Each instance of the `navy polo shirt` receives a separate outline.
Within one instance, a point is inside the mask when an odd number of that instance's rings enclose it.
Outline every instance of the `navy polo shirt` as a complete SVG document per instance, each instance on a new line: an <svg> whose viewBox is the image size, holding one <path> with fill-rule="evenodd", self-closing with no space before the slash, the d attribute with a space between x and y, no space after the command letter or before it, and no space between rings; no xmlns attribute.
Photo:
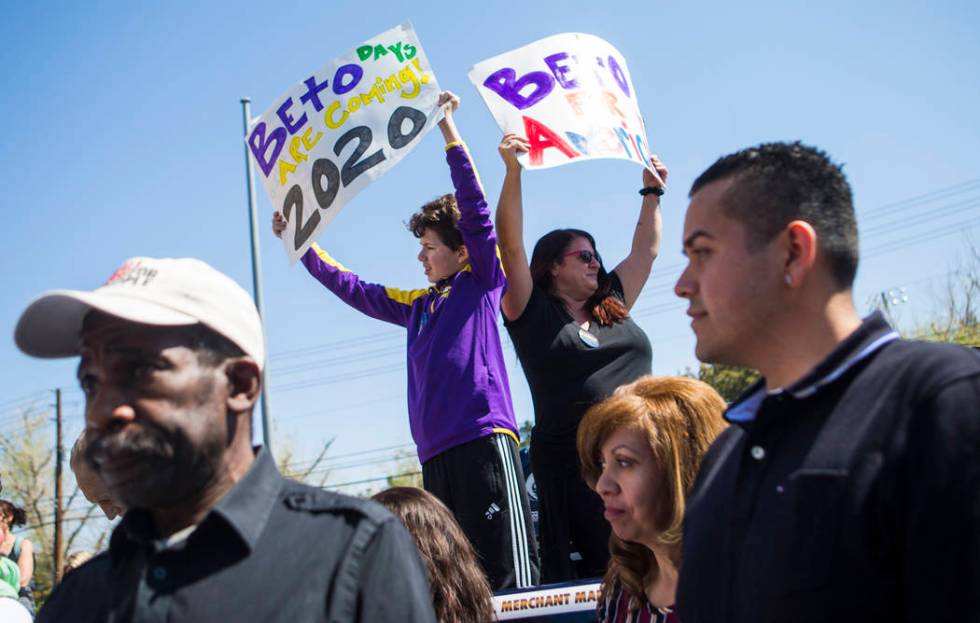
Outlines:
<svg viewBox="0 0 980 623"><path fill-rule="evenodd" d="M733 424L716 440L706 456L691 494L685 519L683 557L677 599L679 618L686 623L727 622L962 621L980 620L980 354L968 348L901 340L876 312L809 374L784 390L767 394L761 381L730 407L725 416Z"/></svg>

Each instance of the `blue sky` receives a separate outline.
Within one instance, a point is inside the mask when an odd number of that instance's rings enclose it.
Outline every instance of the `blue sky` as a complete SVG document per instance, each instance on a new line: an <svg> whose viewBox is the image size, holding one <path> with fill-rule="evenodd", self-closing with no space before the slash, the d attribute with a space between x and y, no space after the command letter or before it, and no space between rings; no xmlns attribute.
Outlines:
<svg viewBox="0 0 980 623"><path fill-rule="evenodd" d="M30 299L48 288L95 288L128 256L198 256L251 288L239 98L250 95L256 115L312 70L406 19L412 20L440 84L463 96L457 120L494 204L504 170L495 150L501 133L465 76L474 63L554 33L587 32L609 40L627 58L652 145L671 169L670 189L663 202L664 244L650 281L633 313L654 344L654 372L668 374L694 365L693 341L681 303L670 291L681 267L680 232L690 182L719 155L761 141L799 139L826 149L844 168L853 186L865 253L855 290L859 305L882 290L905 285L910 301L900 310L907 323L926 317L939 283L980 220L980 79L980 9L972 2L580 2L411 3L382 1L367 3L102 2L4 3L0 11L0 117L8 120L0 138L3 284L0 308L0 421L15 435L14 409L55 386L65 387L69 435L81 428L81 410L72 361L40 361L19 354L11 338L17 317ZM410 441L405 406L404 339L398 328L361 317L316 284L299 265L292 269L268 227L272 208L258 188L274 442L288 440L302 460L332 437L333 484L370 478L393 469L387 458ZM355 198L319 240L334 256L369 280L399 287L424 287L415 241L403 225L416 206L452 188L437 132L430 134L401 164ZM573 226L593 231L603 256L613 265L626 254L639 205L640 168L609 159L525 174L526 243L557 226ZM529 395L512 349L507 350L518 420L532 419Z"/></svg>

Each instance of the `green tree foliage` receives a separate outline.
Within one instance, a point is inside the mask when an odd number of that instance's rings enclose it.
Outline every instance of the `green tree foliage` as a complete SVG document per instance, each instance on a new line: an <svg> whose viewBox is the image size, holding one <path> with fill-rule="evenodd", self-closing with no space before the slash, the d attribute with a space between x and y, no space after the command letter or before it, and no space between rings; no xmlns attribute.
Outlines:
<svg viewBox="0 0 980 623"><path fill-rule="evenodd" d="M296 459L294 447L290 439L286 438L276 449L276 465L283 476L312 486L323 487L330 476L330 469L322 465L328 451L335 439L330 439L325 443L316 457L311 461L301 461Z"/></svg>
<svg viewBox="0 0 980 623"><path fill-rule="evenodd" d="M928 341L953 343L975 347L980 346L980 267L980 249L973 245L968 245L967 257L952 270L943 286L943 293L937 298L938 309L930 320L908 332L911 337Z"/></svg>
<svg viewBox="0 0 980 623"><path fill-rule="evenodd" d="M394 465L390 475L386 478L388 487L410 487L423 488L423 484L420 464L415 453L411 451L403 451L398 453L393 461Z"/></svg>
<svg viewBox="0 0 980 623"><path fill-rule="evenodd" d="M524 449L530 446L531 433L533 426L533 422L529 420L525 420L520 426L519 431L519 449Z"/></svg>
<svg viewBox="0 0 980 623"><path fill-rule="evenodd" d="M2 497L25 509L27 516L27 525L19 530L34 544L35 562L33 578L35 585L35 600L41 605L53 586L54 518L54 486L56 453L51 412L46 408L32 406L20 410L16 423L8 427L8 433L0 436L0 472L3 486ZM97 505L88 503L75 483L68 465L68 451L73 440L66 440L63 461L64 491L71 491L63 500L63 549L66 556L85 540L95 552L105 546L109 528Z"/></svg>
<svg viewBox="0 0 980 623"><path fill-rule="evenodd" d="M689 368L685 371L685 375L703 381L715 389L725 401L730 403L738 397L749 387L760 378L759 373L753 369L701 363L696 371Z"/></svg>

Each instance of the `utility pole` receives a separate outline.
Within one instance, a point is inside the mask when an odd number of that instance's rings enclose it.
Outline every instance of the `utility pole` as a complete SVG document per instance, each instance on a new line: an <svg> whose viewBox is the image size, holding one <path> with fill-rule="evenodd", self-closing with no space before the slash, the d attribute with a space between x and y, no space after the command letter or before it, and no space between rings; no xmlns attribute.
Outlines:
<svg viewBox="0 0 980 623"><path fill-rule="evenodd" d="M63 520L64 514L62 504L63 497L62 492L63 445L62 432L62 404L61 389L55 389L56 403L56 453L55 476L55 510L53 562L54 566L54 583L60 582L64 566L63 549Z"/></svg>
<svg viewBox="0 0 980 623"><path fill-rule="evenodd" d="M264 329L264 307L263 303L257 216L253 170L247 140L250 122L250 97L241 98L243 121L243 131L246 177L246 190L248 202L250 232L251 236L251 251L253 286L253 297ZM264 381L260 397L261 417L265 450L272 454L272 447L268 392L268 386ZM257 362L264 367L266 362Z"/></svg>

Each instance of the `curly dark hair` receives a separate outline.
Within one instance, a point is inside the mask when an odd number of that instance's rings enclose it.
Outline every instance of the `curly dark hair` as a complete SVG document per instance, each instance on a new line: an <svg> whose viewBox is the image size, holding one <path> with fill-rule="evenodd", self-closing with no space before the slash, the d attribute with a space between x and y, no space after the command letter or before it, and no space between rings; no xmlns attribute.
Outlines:
<svg viewBox="0 0 980 623"><path fill-rule="evenodd" d="M374 495L372 499L383 505L403 523L415 541L424 564L432 593L434 609L439 623L469 623L495 620L490 586L478 562L475 551L448 508L432 494L414 487L393 487Z"/></svg>
<svg viewBox="0 0 980 623"><path fill-rule="evenodd" d="M746 228L749 251L758 251L794 220L801 220L810 224L818 234L819 248L826 256L829 267L837 287L850 290L856 274L859 257L858 235L851 190L840 165L834 164L825 152L797 141L766 143L721 157L695 180L690 191L690 196L714 181L734 177L735 181L722 200L725 215L743 224Z"/></svg>
<svg viewBox="0 0 980 623"><path fill-rule="evenodd" d="M564 254L574 239L578 237L587 238L593 249L597 249L593 236L583 230L568 228L555 230L544 235L535 245L530 263L530 270L534 284L555 299L554 280L550 272L553 265L565 262ZM592 315L600 325L607 326L623 321L630 316L624 302L611 293L611 280L600 258L597 278L598 286L595 293L589 298L587 304L591 309Z"/></svg>
<svg viewBox="0 0 980 623"><path fill-rule="evenodd" d="M0 500L0 524L4 524L9 527L26 525L27 520L26 511L7 500Z"/></svg>
<svg viewBox="0 0 980 623"><path fill-rule="evenodd" d="M423 205L420 210L413 214L407 226L416 238L421 238L428 229L435 231L441 241L454 251L460 248L463 244L462 236L458 228L460 214L455 196L451 194L446 194Z"/></svg>

